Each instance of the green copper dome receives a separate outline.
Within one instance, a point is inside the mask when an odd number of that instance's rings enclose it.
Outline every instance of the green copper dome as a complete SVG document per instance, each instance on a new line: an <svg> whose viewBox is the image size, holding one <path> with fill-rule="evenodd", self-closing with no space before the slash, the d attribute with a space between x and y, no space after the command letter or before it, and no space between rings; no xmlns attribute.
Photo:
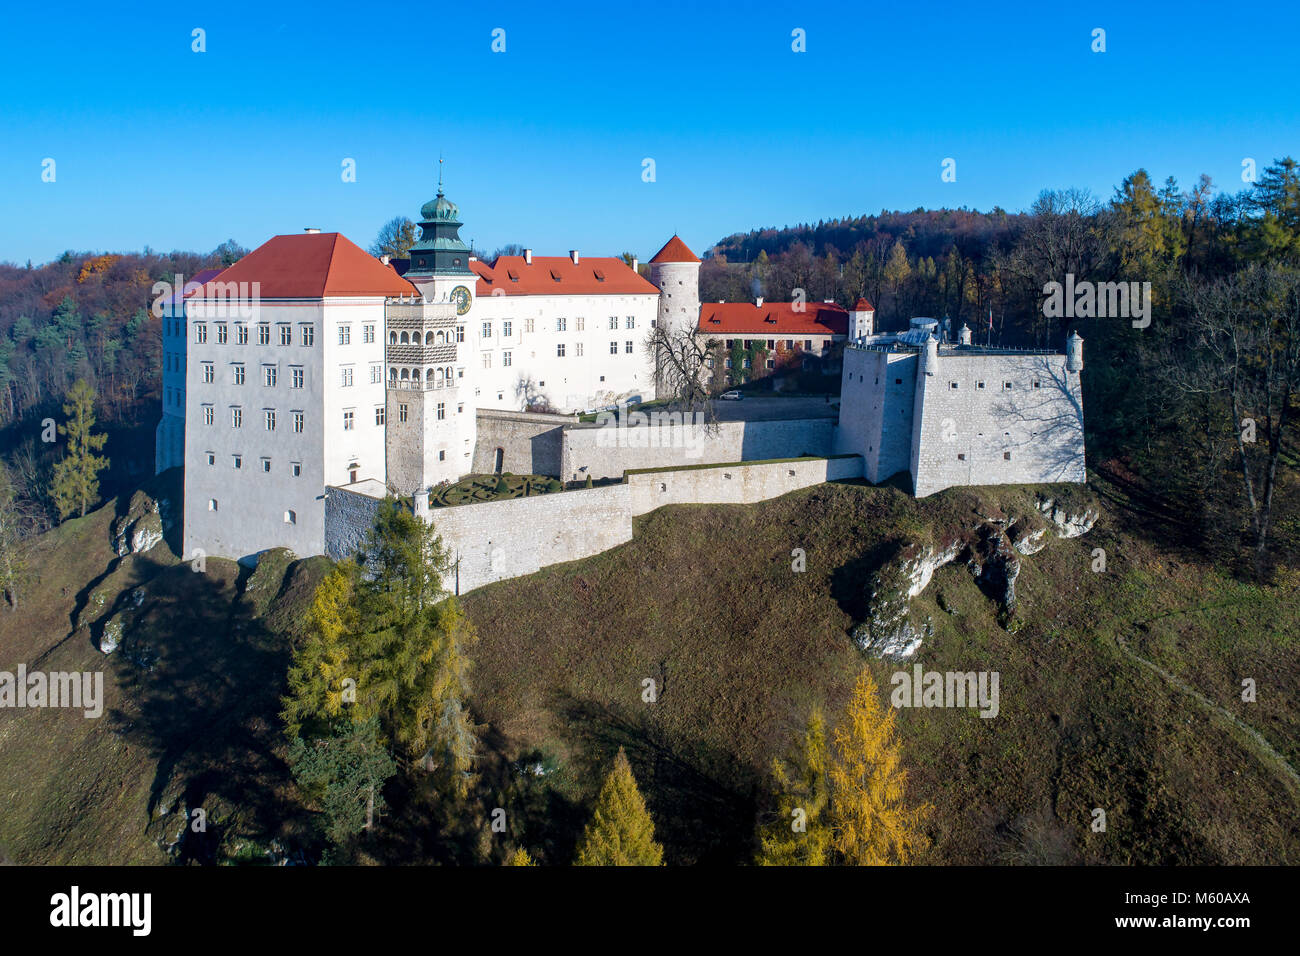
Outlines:
<svg viewBox="0 0 1300 956"><path fill-rule="evenodd" d="M440 188L436 197L423 205L420 212L423 221L458 221L458 207L444 196Z"/></svg>

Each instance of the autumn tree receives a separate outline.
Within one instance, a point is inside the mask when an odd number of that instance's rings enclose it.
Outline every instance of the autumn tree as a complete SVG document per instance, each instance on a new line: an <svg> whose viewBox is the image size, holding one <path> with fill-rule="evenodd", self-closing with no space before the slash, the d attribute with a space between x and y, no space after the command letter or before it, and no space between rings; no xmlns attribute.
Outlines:
<svg viewBox="0 0 1300 956"><path fill-rule="evenodd" d="M466 650L476 636L455 598L443 591L442 576L448 556L432 526L389 498L380 507L356 566L344 561L320 585L308 617L308 635L293 656L283 714L290 736L318 731L345 711L354 723L376 718L383 741L408 760L420 760L427 770L440 770L459 794L466 792L477 741L466 703L468 690Z"/></svg>
<svg viewBox="0 0 1300 956"><path fill-rule="evenodd" d="M19 593L27 579L27 570L21 543L23 535L24 518L14 486L4 465L0 462L0 597L7 600L12 610L16 611L19 603Z"/></svg>
<svg viewBox="0 0 1300 956"><path fill-rule="evenodd" d="M520 847L515 850L508 859L506 865L509 866L536 866L536 864L528 853L526 849Z"/></svg>
<svg viewBox="0 0 1300 956"><path fill-rule="evenodd" d="M910 809L905 804L906 771L902 769L895 711L881 702L875 680L865 667L858 679L844 719L835 729L828 771L833 809L831 845L837 857L847 865L876 865L907 864L929 844L921 828L930 811L929 805Z"/></svg>
<svg viewBox="0 0 1300 956"><path fill-rule="evenodd" d="M663 847L654 840L654 825L637 786L624 750L620 746L613 768L602 786L592 817L579 844L576 861L578 866L660 866L663 862Z"/></svg>
<svg viewBox="0 0 1300 956"><path fill-rule="evenodd" d="M830 862L831 829L828 754L823 716L819 710L814 710L805 736L803 752L792 768L774 760L773 775L780 794L776 819L763 828L760 834L759 864L767 866L807 865L820 866Z"/></svg>
<svg viewBox="0 0 1300 956"><path fill-rule="evenodd" d="M95 455L105 444L108 436L92 434L95 418L93 409L95 398L95 392L84 379L79 379L68 393L68 400L63 406L63 412L68 417L66 423L59 426L58 431L69 440L64 458L55 465L51 490L61 520L76 511L84 517L89 505L97 501L99 489L99 473L110 464L107 457Z"/></svg>

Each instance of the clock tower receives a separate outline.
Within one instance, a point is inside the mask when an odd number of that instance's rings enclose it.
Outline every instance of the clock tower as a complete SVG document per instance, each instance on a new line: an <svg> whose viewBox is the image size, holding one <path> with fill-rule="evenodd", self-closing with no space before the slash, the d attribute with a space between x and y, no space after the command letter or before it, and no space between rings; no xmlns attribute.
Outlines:
<svg viewBox="0 0 1300 956"><path fill-rule="evenodd" d="M458 207L443 195L441 176L436 197L421 208L420 238L409 250L410 263L404 278L416 285L428 300L441 302L448 301L454 303L458 315L465 316L471 307L476 277L469 267L470 250L459 236L460 222Z"/></svg>

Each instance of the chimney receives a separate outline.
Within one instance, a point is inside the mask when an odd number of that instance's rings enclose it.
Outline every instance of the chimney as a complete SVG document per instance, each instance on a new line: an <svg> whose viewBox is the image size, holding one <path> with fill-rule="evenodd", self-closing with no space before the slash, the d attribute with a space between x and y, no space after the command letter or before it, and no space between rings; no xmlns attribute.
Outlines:
<svg viewBox="0 0 1300 956"><path fill-rule="evenodd" d="M470 262L474 262L479 261L479 257L472 255L471 254L468 258L469 263Z"/></svg>
<svg viewBox="0 0 1300 956"><path fill-rule="evenodd" d="M569 251L569 256L573 264L577 265L580 261L578 250L574 249Z"/></svg>
<svg viewBox="0 0 1300 956"><path fill-rule="evenodd" d="M308 234L316 234L320 233L320 227L305 227L304 232Z"/></svg>
<svg viewBox="0 0 1300 956"><path fill-rule="evenodd" d="M390 264L390 256L386 254L380 257L381 263L386 266Z"/></svg>
<svg viewBox="0 0 1300 956"><path fill-rule="evenodd" d="M639 273L639 260L636 256L632 258L631 267L632 271Z"/></svg>
<svg viewBox="0 0 1300 956"><path fill-rule="evenodd" d="M760 308L763 306L764 299L761 296L756 298L756 306Z"/></svg>
<svg viewBox="0 0 1300 956"><path fill-rule="evenodd" d="M529 247L524 250L524 258L525 264L530 265L532 264L532 251Z"/></svg>

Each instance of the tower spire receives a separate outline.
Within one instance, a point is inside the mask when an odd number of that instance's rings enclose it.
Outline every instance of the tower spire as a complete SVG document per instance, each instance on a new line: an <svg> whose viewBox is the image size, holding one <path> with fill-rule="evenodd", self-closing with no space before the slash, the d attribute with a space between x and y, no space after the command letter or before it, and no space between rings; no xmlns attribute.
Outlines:
<svg viewBox="0 0 1300 956"><path fill-rule="evenodd" d="M440 151L439 163L438 195L442 195L443 189L443 166L444 160Z"/></svg>

